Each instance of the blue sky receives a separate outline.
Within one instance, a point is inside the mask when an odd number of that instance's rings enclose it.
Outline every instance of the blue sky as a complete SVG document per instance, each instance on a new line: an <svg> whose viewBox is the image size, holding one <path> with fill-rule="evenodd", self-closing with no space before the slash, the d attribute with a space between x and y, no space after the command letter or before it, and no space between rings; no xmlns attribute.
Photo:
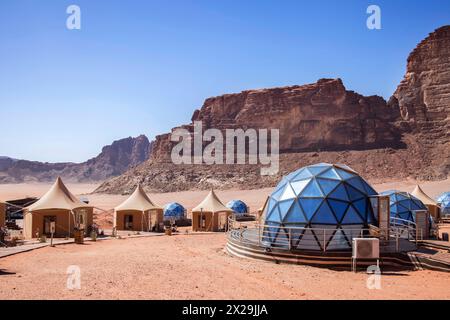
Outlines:
<svg viewBox="0 0 450 320"><path fill-rule="evenodd" d="M118 139L143 133L152 138L180 124L189 122L194 109L199 108L207 97L255 88L311 83L320 78L342 78L347 88L365 95L378 94L388 99L404 75L407 56L416 44L436 28L450 23L450 1L421 1L402 0L372 1L204 0L117 1L109 0L0 0L0 116L3 126L0 136L0 155L43 161L84 161L100 152L101 147ZM381 6L382 30L369 30L366 26L366 9L371 3ZM66 25L66 9L71 3L81 7L81 30L67 30Z"/></svg>

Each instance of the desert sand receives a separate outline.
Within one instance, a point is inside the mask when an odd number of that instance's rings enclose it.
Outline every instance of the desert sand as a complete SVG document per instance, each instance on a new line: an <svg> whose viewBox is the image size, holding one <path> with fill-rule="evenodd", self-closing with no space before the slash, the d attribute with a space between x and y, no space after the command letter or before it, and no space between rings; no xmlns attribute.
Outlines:
<svg viewBox="0 0 450 320"><path fill-rule="evenodd" d="M381 280L381 290L369 290L366 285L368 276L362 272L356 273L303 266L283 265L260 261L231 257L225 251L226 235L222 233L212 234L192 234L166 235L145 238L104 240L80 245L71 244L45 248L0 259L0 295L6 299L293 299L450 299L450 274L431 271L402 271L383 274ZM217 192L224 202L238 197L247 201L253 211L260 207L271 188L247 191L233 190ZM173 200L183 203L189 210L206 195L207 191L191 191L166 194L150 194L161 205ZM0 189L0 196L7 199L25 196L39 196L48 189L49 185L23 185L19 188L15 185L2 185ZM110 209L122 201L126 196L93 194L89 196L91 203L103 209ZM81 273L81 289L67 290L67 268L72 265L79 266ZM450 180L420 184L432 197L450 188ZM374 185L378 191L394 188L407 191L413 190L415 181ZM67 185L76 194L87 193L94 189L95 185Z"/></svg>

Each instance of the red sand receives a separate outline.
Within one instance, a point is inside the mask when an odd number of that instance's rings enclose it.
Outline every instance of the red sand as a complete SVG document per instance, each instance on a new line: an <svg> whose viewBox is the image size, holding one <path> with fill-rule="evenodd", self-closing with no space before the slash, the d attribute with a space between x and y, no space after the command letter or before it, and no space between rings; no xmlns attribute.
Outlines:
<svg viewBox="0 0 450 320"><path fill-rule="evenodd" d="M120 240L108 240L80 246L73 244L38 250L0 259L0 295L5 299L450 299L450 274L430 271L398 272L383 275L381 280L382 290L369 290L366 286L367 274L361 273L341 272L305 266L280 265L260 261L231 257L224 252L226 234L192 234L169 237L165 236ZM253 211L260 206L271 189L246 191L224 191L218 192L224 202L237 198L248 202ZM161 204L171 201L178 201L190 209L203 198L206 192L192 191L167 194L150 195ZM0 187L0 196L6 199L28 195L39 195L46 191L49 185L4 186ZM78 265L81 270L81 290L67 290L66 285L67 278L66 271L69 265ZM94 205L109 209L121 202L125 196L91 195L90 200ZM449 188L449 180L423 184L424 190L434 196ZM379 192L393 187L407 191L412 191L415 182L375 185ZM76 193L89 192L88 185L68 185Z"/></svg>
<svg viewBox="0 0 450 320"><path fill-rule="evenodd" d="M370 290L366 288L367 275L363 273L341 272L305 266L279 265L267 262L236 258L227 255L224 251L226 240L225 234L196 234L120 240L109 240L83 245L66 245L53 248L46 248L5 258L0 260L0 295L6 299L450 299L450 274L429 271L399 272L383 275L381 281L382 290ZM69 265L78 265L81 270L81 290L67 290L66 285L67 278L66 271Z"/></svg>

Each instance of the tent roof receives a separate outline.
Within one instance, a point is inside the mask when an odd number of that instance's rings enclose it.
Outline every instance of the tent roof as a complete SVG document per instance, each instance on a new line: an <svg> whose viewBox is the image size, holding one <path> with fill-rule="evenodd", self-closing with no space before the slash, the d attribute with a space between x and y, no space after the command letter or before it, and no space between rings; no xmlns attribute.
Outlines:
<svg viewBox="0 0 450 320"><path fill-rule="evenodd" d="M82 208L93 208L93 206L88 205L81 201L70 192L64 184L61 178L59 176L56 181L46 194L43 196L36 202L27 208L30 211L37 211L57 209L62 210L72 210Z"/></svg>
<svg viewBox="0 0 450 320"><path fill-rule="evenodd" d="M420 200L426 205L433 205L437 206L438 204L435 200L430 197L423 191L419 185L417 185L414 190L411 194Z"/></svg>
<svg viewBox="0 0 450 320"><path fill-rule="evenodd" d="M191 212L210 212L214 213L221 212L232 212L234 211L228 208L223 204L215 193L214 190L211 190L204 200L197 206L191 210L193 211Z"/></svg>
<svg viewBox="0 0 450 320"><path fill-rule="evenodd" d="M147 195L140 184L136 188L134 192L130 196L130 197L121 204L115 208L115 211L143 211L141 212L152 210L163 210L163 208L153 202Z"/></svg>

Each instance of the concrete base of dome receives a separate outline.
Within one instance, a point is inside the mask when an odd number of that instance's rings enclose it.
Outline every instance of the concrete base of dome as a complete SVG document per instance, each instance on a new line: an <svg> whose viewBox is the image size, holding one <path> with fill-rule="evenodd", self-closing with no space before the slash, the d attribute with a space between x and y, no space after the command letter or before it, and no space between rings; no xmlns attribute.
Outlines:
<svg viewBox="0 0 450 320"><path fill-rule="evenodd" d="M238 232L229 232L228 242L226 248L227 252L231 255L243 258L251 258L279 264L280 263L303 265L350 271L352 262L351 251L331 251L327 252L317 251L289 250L277 248L269 248L245 241L239 238ZM380 260L380 265L382 269L389 269L414 270L418 268L407 253L385 253ZM374 259L373 261L358 261L358 267L365 268L376 263Z"/></svg>

